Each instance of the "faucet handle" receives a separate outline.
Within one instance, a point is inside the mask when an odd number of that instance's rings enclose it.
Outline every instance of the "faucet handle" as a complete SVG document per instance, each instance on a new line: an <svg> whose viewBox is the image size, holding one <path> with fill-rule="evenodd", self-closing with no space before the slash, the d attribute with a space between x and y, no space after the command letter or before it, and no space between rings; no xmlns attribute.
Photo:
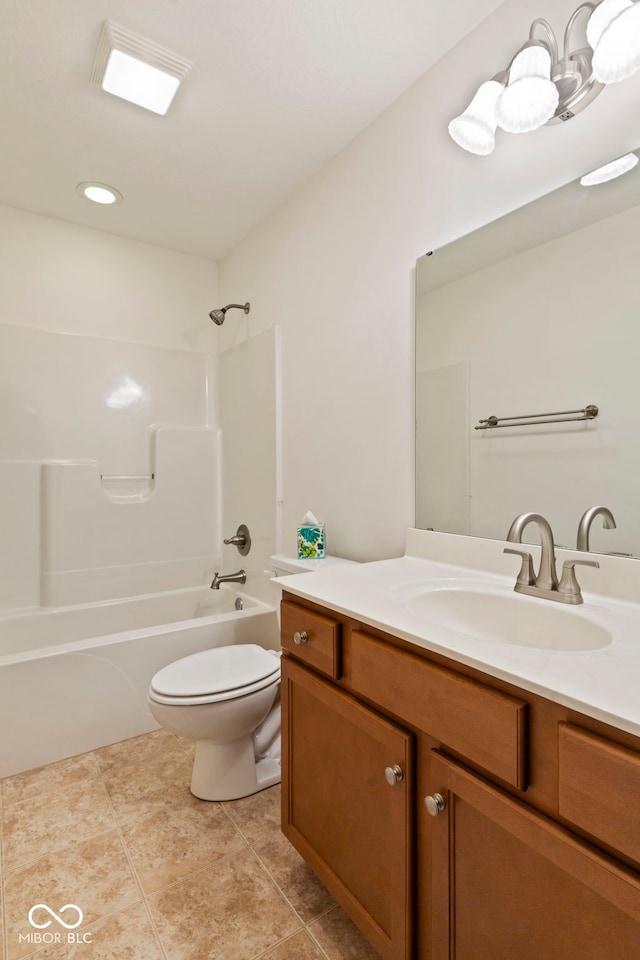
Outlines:
<svg viewBox="0 0 640 960"><path fill-rule="evenodd" d="M503 552L507 554L519 555L522 559L522 565L516 580L516 584L533 585L535 582L535 574L532 556L528 551L509 548L504 548Z"/></svg>
<svg viewBox="0 0 640 960"><path fill-rule="evenodd" d="M575 573L575 565L581 565L595 567L599 567L599 563L592 560L570 559L564 561L561 578L558 587L558 591L562 596L576 598L571 601L577 603L582 603L582 598L581 591Z"/></svg>
<svg viewBox="0 0 640 960"><path fill-rule="evenodd" d="M236 534L229 538L223 540L224 545L232 545L236 546L241 556L245 556L249 553L251 546L251 537L248 528L245 524L240 524L237 529Z"/></svg>

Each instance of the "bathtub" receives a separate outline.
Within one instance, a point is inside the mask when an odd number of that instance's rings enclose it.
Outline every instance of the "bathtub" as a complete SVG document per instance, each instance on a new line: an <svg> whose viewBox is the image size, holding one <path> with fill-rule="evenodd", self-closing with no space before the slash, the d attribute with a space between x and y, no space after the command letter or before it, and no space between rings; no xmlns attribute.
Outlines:
<svg viewBox="0 0 640 960"><path fill-rule="evenodd" d="M280 648L276 609L224 585L219 591L198 587L90 604L25 610L0 615L0 778L65 758L159 728L148 709L146 695L152 675L170 662L211 647L240 643L257 643L271 650ZM242 601L243 609L236 610L236 600Z"/></svg>

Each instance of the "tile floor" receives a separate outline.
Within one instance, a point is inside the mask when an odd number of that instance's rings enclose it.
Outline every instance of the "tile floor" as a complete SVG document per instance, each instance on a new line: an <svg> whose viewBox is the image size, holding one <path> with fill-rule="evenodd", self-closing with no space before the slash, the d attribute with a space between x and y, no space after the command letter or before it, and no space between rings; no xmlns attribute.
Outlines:
<svg viewBox="0 0 640 960"><path fill-rule="evenodd" d="M280 787L275 787L243 800L212 804L194 799L188 789L194 745L162 730L0 781L0 872L0 960L156 960L378 960L378 957L280 832ZM58 911L69 904L64 919L73 924L79 916L72 904L82 908L83 924L68 933L42 906L31 914L40 931L29 924L29 910L39 903Z"/></svg>

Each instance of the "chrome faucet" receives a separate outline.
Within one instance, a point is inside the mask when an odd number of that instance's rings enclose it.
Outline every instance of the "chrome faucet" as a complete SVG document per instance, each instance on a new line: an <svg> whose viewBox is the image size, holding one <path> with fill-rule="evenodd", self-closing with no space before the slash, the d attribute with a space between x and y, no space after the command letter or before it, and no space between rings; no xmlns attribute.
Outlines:
<svg viewBox="0 0 640 960"><path fill-rule="evenodd" d="M537 524L540 530L541 544L541 552L539 570L533 582L538 589L552 591L557 589L558 583L555 560L555 549L553 533L549 523L542 515L533 512L522 514L515 518L511 525L506 538L508 542L522 544L522 535L526 527L533 522ZM523 556L523 551L508 551L504 552L515 552ZM529 558L532 564L531 554L526 554Z"/></svg>
<svg viewBox="0 0 640 960"><path fill-rule="evenodd" d="M236 573L228 575L219 574L218 572L215 572L213 581L211 583L210 588L213 589L218 590L223 583L235 583L246 584L246 573L243 569Z"/></svg>
<svg viewBox="0 0 640 960"><path fill-rule="evenodd" d="M582 551L590 551L589 540L590 530L592 523L597 516L603 516L603 529L616 529L616 523L612 513L606 506L595 506L588 509L582 516L578 524L577 541L576 549Z"/></svg>
<svg viewBox="0 0 640 960"><path fill-rule="evenodd" d="M530 523L536 523L540 530L541 544L541 552L538 573L535 573L532 555L528 551L505 548L504 552L521 556L522 564L514 587L514 591L542 598L572 604L582 603L583 599L575 574L575 565L599 566L598 562L576 559L565 560L560 582L557 578L554 538L549 522L539 514L530 512L522 514L515 518L511 525L506 538L508 542L521 543L524 530Z"/></svg>

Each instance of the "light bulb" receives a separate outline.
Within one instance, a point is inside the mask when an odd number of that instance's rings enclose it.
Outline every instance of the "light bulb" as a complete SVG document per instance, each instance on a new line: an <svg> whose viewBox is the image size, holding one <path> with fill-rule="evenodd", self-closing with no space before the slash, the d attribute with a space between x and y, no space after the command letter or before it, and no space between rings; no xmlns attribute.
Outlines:
<svg viewBox="0 0 640 960"><path fill-rule="evenodd" d="M450 135L455 142L464 149L477 155L488 155L493 151L495 144L496 121L495 116L495 102L504 89L503 84L495 80L491 80L482 84L464 112L449 123L448 130Z"/></svg>
<svg viewBox="0 0 640 960"><path fill-rule="evenodd" d="M635 153L629 153L610 162L594 170L583 176L580 180L581 185L588 186L598 185L616 178L628 172L638 164L638 158Z"/></svg>
<svg viewBox="0 0 640 960"><path fill-rule="evenodd" d="M105 205L118 204L123 201L123 196L118 190L106 184L92 181L87 181L78 184L76 190L80 195L94 202Z"/></svg>
<svg viewBox="0 0 640 960"><path fill-rule="evenodd" d="M547 49L538 42L523 48L513 60L509 75L509 83L496 102L495 112L497 123L503 130L514 133L529 132L541 126L553 117L559 101L559 91L550 79L551 57Z"/></svg>
<svg viewBox="0 0 640 960"><path fill-rule="evenodd" d="M630 0L602 0L590 17L587 26L587 40L594 50L592 65L595 78L602 83L613 83L627 78L640 69L640 3L635 3Z"/></svg>

